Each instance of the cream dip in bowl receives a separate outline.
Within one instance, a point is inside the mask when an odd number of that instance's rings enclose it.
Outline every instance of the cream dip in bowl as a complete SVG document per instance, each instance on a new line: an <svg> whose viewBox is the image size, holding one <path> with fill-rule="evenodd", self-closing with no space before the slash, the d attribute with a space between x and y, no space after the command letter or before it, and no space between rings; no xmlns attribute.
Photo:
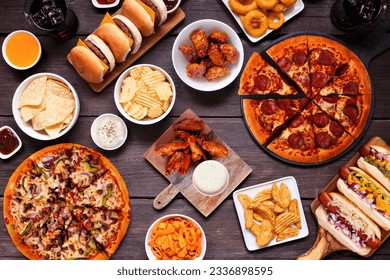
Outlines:
<svg viewBox="0 0 390 280"><path fill-rule="evenodd" d="M106 150L114 150L122 146L126 140L128 134L127 127L125 123L121 118L114 114L106 113L96 118L92 124L91 129L91 136L95 144L99 147Z"/></svg>

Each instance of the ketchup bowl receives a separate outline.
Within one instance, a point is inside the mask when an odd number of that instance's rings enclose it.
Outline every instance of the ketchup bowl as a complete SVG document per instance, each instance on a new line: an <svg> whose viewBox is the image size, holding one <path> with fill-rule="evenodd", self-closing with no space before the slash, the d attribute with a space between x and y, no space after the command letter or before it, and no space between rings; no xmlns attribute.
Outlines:
<svg viewBox="0 0 390 280"><path fill-rule="evenodd" d="M13 155L20 149L22 145L22 141L21 140L17 134L11 127L7 126L4 126L0 128L0 158L3 159L7 159L11 157Z"/></svg>

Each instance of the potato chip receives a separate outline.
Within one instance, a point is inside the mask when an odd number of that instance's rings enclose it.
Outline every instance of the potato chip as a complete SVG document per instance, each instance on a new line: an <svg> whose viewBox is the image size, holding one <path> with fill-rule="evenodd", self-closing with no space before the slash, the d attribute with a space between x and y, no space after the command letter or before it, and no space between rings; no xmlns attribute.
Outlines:
<svg viewBox="0 0 390 280"><path fill-rule="evenodd" d="M151 118L156 118L163 114L163 110L161 108L157 107L153 107L148 110L147 116Z"/></svg>
<svg viewBox="0 0 390 280"><path fill-rule="evenodd" d="M299 229L294 227L288 226L290 227L287 227L281 232L277 235L277 237L276 241L279 242L286 239L293 237L298 236L299 232Z"/></svg>
<svg viewBox="0 0 390 280"><path fill-rule="evenodd" d="M124 81L122 85L122 87L119 100L121 104L122 103L125 103L131 101L135 95L137 89L137 85L136 81L133 77L129 76Z"/></svg>
<svg viewBox="0 0 390 280"><path fill-rule="evenodd" d="M272 197L271 193L271 189L266 189L262 191L261 190L258 194L257 193L253 199L255 201L264 202L262 201L270 200Z"/></svg>
<svg viewBox="0 0 390 280"><path fill-rule="evenodd" d="M290 225L298 222L300 218L296 215L290 212L285 212L276 217L275 230L276 234L278 234L283 231L286 227L290 226Z"/></svg>
<svg viewBox="0 0 390 280"><path fill-rule="evenodd" d="M157 84L164 82L166 79L163 73L159 72L161 71L154 70L145 74L140 79L148 85L148 87L152 87L156 85Z"/></svg>
<svg viewBox="0 0 390 280"><path fill-rule="evenodd" d="M252 199L248 196L250 195L244 194L238 194L237 197L243 207L246 208L252 203Z"/></svg>
<svg viewBox="0 0 390 280"><path fill-rule="evenodd" d="M139 111L132 115L132 117L138 120L140 120L144 118L147 114L148 112L148 108L144 107L142 107Z"/></svg>
<svg viewBox="0 0 390 280"><path fill-rule="evenodd" d="M162 109L165 111L168 109L171 103L171 99L172 101L171 97L170 99L164 101L163 106L162 104Z"/></svg>
<svg viewBox="0 0 390 280"><path fill-rule="evenodd" d="M278 204L275 204L274 209L273 211L277 214L283 213L283 212L287 209L282 207Z"/></svg>
<svg viewBox="0 0 390 280"><path fill-rule="evenodd" d="M124 104L124 109L129 116L131 116L135 114L140 110L142 109L142 106L141 105L130 102L126 102L128 103Z"/></svg>
<svg viewBox="0 0 390 280"><path fill-rule="evenodd" d="M270 209L270 210L275 212L274 210L275 206L275 203L270 200L266 200L266 201L261 202Z"/></svg>
<svg viewBox="0 0 390 280"><path fill-rule="evenodd" d="M272 198L275 202L279 204L281 200L280 196L279 189L276 183L275 182L272 186L271 191Z"/></svg>
<svg viewBox="0 0 390 280"><path fill-rule="evenodd" d="M299 206L298 205L298 200L296 199L292 199L288 207L288 211L295 214L299 217L299 221L296 224L297 228L300 229L302 228L300 214Z"/></svg>
<svg viewBox="0 0 390 280"><path fill-rule="evenodd" d="M275 221L275 215L273 211L272 211L261 202L253 202L247 207L250 209L251 209L257 213L263 218L269 220L273 225Z"/></svg>
<svg viewBox="0 0 390 280"><path fill-rule="evenodd" d="M264 220L260 226L260 235L259 233L256 237L256 244L260 247L268 245L271 240L274 239L275 235L273 228L273 226L271 222L267 220Z"/></svg>
<svg viewBox="0 0 390 280"><path fill-rule="evenodd" d="M289 189L286 184L282 183L281 184L279 190L280 204L279 204L282 208L286 209L288 206L291 200L291 194Z"/></svg>
<svg viewBox="0 0 390 280"><path fill-rule="evenodd" d="M171 89L171 85L167 82L163 82L159 84L158 84L154 87L155 91L157 94L160 100L168 100L173 94Z"/></svg>
<svg viewBox="0 0 390 280"><path fill-rule="evenodd" d="M148 108L152 108L154 107L161 108L162 104L162 102L158 100L157 100L145 93L140 93L135 96L133 100L134 102Z"/></svg>
<svg viewBox="0 0 390 280"><path fill-rule="evenodd" d="M46 90L47 76L44 76L33 80L26 88L23 92L19 100L18 108L29 105L32 106L36 106L40 105L44 97Z"/></svg>
<svg viewBox="0 0 390 280"><path fill-rule="evenodd" d="M262 222L264 219L262 216L255 212L253 212L253 220L257 221L258 222Z"/></svg>
<svg viewBox="0 0 390 280"><path fill-rule="evenodd" d="M260 224L256 223L253 223L250 229L250 230L255 236L260 235L261 231L261 227Z"/></svg>

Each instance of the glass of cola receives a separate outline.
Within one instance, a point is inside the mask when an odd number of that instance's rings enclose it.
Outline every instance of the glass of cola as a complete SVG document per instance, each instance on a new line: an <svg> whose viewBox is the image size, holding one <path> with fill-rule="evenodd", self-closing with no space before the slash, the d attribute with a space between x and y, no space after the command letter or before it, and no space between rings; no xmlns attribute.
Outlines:
<svg viewBox="0 0 390 280"><path fill-rule="evenodd" d="M31 25L40 30L45 31L52 36L56 38L67 39L74 35L76 33L78 26L78 21L76 16L72 10L68 6L65 0L25 0L24 13L26 19Z"/></svg>

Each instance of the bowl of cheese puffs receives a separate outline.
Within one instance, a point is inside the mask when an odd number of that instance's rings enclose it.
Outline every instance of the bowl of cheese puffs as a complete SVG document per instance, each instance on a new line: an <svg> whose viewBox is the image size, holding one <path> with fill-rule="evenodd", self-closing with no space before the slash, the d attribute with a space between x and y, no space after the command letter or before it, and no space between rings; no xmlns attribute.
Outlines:
<svg viewBox="0 0 390 280"><path fill-rule="evenodd" d="M230 27L224 23L213 19L204 19L192 23L186 26L178 35L173 45L172 54L172 59L175 70L180 79L189 86L200 91L217 91L227 86L234 81L240 72L243 64L244 56L244 52L242 43L236 32Z"/></svg>

